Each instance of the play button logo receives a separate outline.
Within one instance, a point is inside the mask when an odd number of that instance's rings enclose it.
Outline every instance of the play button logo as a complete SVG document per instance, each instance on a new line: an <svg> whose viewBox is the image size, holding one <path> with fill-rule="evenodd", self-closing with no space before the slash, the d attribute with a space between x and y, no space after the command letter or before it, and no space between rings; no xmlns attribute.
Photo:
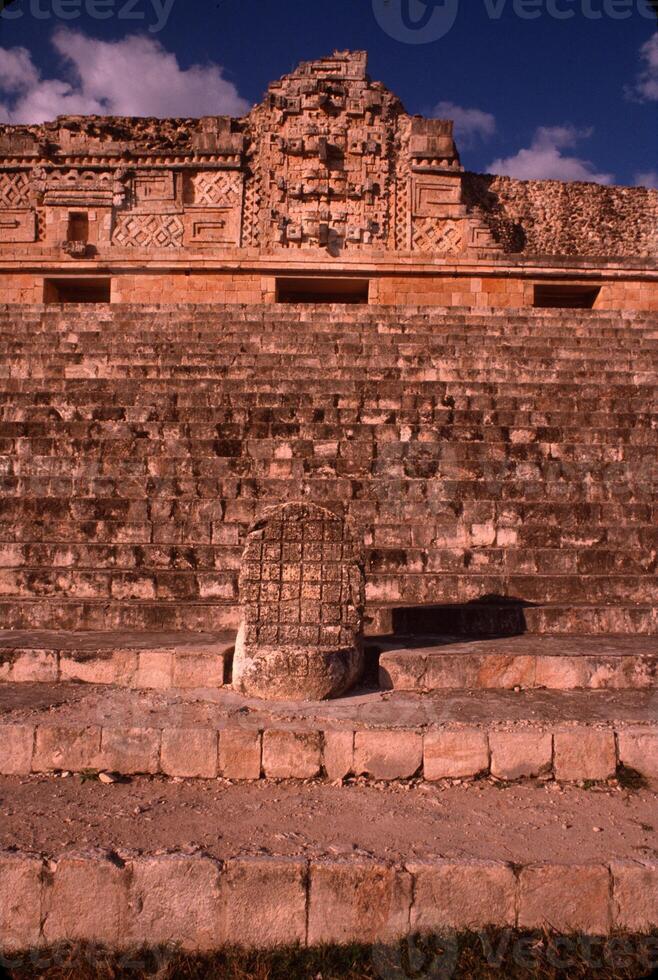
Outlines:
<svg viewBox="0 0 658 980"><path fill-rule="evenodd" d="M382 30L395 40L408 44L425 44L434 42L449 33L457 18L459 7L459 0L372 0L374 16Z"/></svg>

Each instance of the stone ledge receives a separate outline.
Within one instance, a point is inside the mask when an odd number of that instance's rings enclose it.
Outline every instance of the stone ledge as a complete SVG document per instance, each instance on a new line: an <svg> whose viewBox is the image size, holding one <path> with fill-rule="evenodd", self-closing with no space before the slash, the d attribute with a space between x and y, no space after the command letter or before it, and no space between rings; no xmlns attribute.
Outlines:
<svg viewBox="0 0 658 980"><path fill-rule="evenodd" d="M414 777L429 781L490 775L508 781L539 776L564 781L603 781L615 775L620 764L635 770L648 780L658 779L658 726L633 726L626 728L557 724L547 728L525 727L502 731L493 726L456 725L450 723L423 733L413 728L326 729L309 727L302 729L274 727L262 729L231 725L219 729L202 725L149 728L56 723L44 724L0 724L0 775L24 775L62 771L107 770L129 775L146 774L190 778L226 778L232 780L327 778L333 780L352 775L379 781L405 780Z"/></svg>
<svg viewBox="0 0 658 980"><path fill-rule="evenodd" d="M0 950L15 951L71 940L104 943L112 949L157 942L173 942L190 951L207 951L228 944L263 949L282 944L315 945L332 942L364 941L373 943L392 940L411 931L464 930L488 926L555 929L604 936L615 930L647 932L658 925L658 861L591 864L538 864L516 867L500 861L438 860L391 865L368 859L353 861L309 861L303 858L239 857L221 861L202 855L171 854L155 856L118 855L97 850L67 851L55 860L14 852L0 852Z"/></svg>

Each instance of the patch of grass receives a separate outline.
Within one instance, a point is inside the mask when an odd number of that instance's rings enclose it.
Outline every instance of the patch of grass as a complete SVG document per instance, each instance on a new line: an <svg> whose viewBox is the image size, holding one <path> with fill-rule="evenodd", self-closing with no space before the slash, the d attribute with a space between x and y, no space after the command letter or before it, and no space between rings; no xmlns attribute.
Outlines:
<svg viewBox="0 0 658 980"><path fill-rule="evenodd" d="M85 769L80 772L80 783L91 782L99 782L99 772L94 769Z"/></svg>
<svg viewBox="0 0 658 980"><path fill-rule="evenodd" d="M119 954L95 945L76 944L0 957L0 980L175 980L325 980L467 980L530 980L642 980L658 968L658 932L650 936L619 935L606 938L564 936L543 932L523 932L510 929L490 929L475 933L440 936L412 936L389 946L346 945L312 948L281 948L268 952L249 952L229 948L207 956L187 955L174 948L141 949Z"/></svg>

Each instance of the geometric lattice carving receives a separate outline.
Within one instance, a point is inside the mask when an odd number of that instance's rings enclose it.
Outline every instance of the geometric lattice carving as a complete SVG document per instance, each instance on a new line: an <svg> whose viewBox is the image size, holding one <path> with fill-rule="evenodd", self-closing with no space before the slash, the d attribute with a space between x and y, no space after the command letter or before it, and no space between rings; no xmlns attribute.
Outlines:
<svg viewBox="0 0 658 980"><path fill-rule="evenodd" d="M182 247L184 227L181 218L175 215L139 214L128 214L118 217L113 236L114 244L127 247L141 247L167 248Z"/></svg>
<svg viewBox="0 0 658 980"><path fill-rule="evenodd" d="M270 510L249 533L243 557L240 584L243 617L234 665L234 680L239 678L242 685L274 697L293 691L301 697L327 697L352 683L360 666L360 644L364 599L362 558L360 548L342 519L317 505L290 503Z"/></svg>
<svg viewBox="0 0 658 980"><path fill-rule="evenodd" d="M413 248L422 251L445 255L452 255L461 253L466 248L461 228L458 224L450 221L442 221L436 218L421 218L413 220L412 243Z"/></svg>
<svg viewBox="0 0 658 980"><path fill-rule="evenodd" d="M195 205L216 205L229 206L236 205L241 202L242 188L242 177L240 173L220 171L209 171L195 174L192 179L194 201Z"/></svg>
<svg viewBox="0 0 658 980"><path fill-rule="evenodd" d="M28 175L23 172L11 173L6 173L0 174L0 206L8 208L30 207L30 181Z"/></svg>

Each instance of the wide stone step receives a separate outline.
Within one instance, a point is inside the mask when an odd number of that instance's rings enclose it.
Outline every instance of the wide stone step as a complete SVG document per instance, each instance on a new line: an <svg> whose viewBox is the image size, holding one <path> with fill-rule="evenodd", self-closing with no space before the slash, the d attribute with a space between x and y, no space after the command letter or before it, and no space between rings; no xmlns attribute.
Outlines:
<svg viewBox="0 0 658 980"><path fill-rule="evenodd" d="M566 601L532 605L521 602L484 603L476 602L460 604L461 595L444 606L391 606L375 599L368 604L366 615L366 632L370 635L444 634L477 637L529 633L533 635L630 635L653 636L658 634L658 606L631 600L620 600L615 603ZM211 601L164 599L157 600L73 598L59 594L50 596L0 598L0 628L7 630L54 630L74 631L219 632L237 629L240 617L239 609L235 601L215 599ZM464 577L463 585L481 596L480 583Z"/></svg>
<svg viewBox="0 0 658 980"><path fill-rule="evenodd" d="M461 689L485 690L490 689L534 689L567 690L582 688L595 689L658 689L658 637L572 637L536 636L521 635L471 641L452 636L384 640L373 648L379 652L379 675L383 689L418 692Z"/></svg>
<svg viewBox="0 0 658 980"><path fill-rule="evenodd" d="M230 666L235 637L235 632L202 633L85 632L0 630L0 682L25 683L66 681L112 685L137 689L196 688L219 688L230 680Z"/></svg>
<svg viewBox="0 0 658 980"><path fill-rule="evenodd" d="M472 976L473 949L487 974L512 975L523 955L524 969L553 969L556 962L619 964L623 975L640 976L655 959L655 942L650 934L657 924L658 865L649 848L657 795L646 788L632 793L618 788L557 788L555 783L507 786L504 792L484 781L449 787L439 784L346 785L188 782L139 777L114 785L33 775L29 780L5 777L0 782L5 817L0 832L0 902L12 915L0 917L0 942L15 973L33 975L37 959L87 965L90 949L132 950L113 958L103 950L103 966L122 973L125 963L153 963L171 974L207 970L209 951L276 948L270 961L297 976L297 962L310 963L300 948L351 943L346 951L317 950L315 961L363 964L363 975L396 976L413 948L409 933L438 934L443 941L432 963L446 976L457 963ZM187 846L181 846L180 827L185 827ZM610 942L587 938L612 934Z"/></svg>
<svg viewBox="0 0 658 980"><path fill-rule="evenodd" d="M369 576L365 593L370 601L429 602L456 602L488 595L512 596L529 603L545 603L589 600L609 603L622 602L658 603L658 584L654 570L649 568L642 575L612 574L604 568L596 574L532 574L502 572L498 569L487 571L414 572L402 566L392 572L375 572ZM215 600L229 602L237 600L237 570L233 568L205 572L187 569L148 571L141 569L83 569L38 567L0 568L0 598L5 603L9 598L28 599L32 596L83 600L189 602Z"/></svg>
<svg viewBox="0 0 658 980"><path fill-rule="evenodd" d="M2 543L0 550L0 568L34 568L117 569L154 573L164 570L184 570L216 572L239 569L243 546L238 544L238 528L234 525L224 525L227 544L185 547L144 544L56 544L38 541ZM614 549L601 543L578 546L565 535L565 545L552 548L528 548L501 545L505 534L501 533L500 546L477 546L475 562L480 572L504 569L521 573L547 573L554 572L590 574L594 572L636 574L653 573L653 563L643 544L629 542ZM370 546L366 549L366 570L374 573L400 570L462 572L473 565L474 555L462 549L397 547L391 545L382 547ZM646 527L646 546L658 536L658 530ZM235 544L227 543L233 536Z"/></svg>
<svg viewBox="0 0 658 980"><path fill-rule="evenodd" d="M227 689L141 691L65 683L38 684L8 683L0 686L0 775L26 775L36 772L107 770L129 775L140 773L190 778L268 779L343 779L350 776L386 781L415 778L427 781L492 775L506 780L544 776L562 781L613 779L622 765L649 781L658 779L658 733L654 691L525 691L521 693L498 691L425 693L358 691L345 698L326 702L269 702L246 698Z"/></svg>
<svg viewBox="0 0 658 980"><path fill-rule="evenodd" d="M488 638L499 636L537 635L574 636L658 636L658 607L645 604L598 604L585 602L532 604L517 600L492 600L438 605L397 606L372 604L370 635L403 637L435 635L457 635L461 637Z"/></svg>

